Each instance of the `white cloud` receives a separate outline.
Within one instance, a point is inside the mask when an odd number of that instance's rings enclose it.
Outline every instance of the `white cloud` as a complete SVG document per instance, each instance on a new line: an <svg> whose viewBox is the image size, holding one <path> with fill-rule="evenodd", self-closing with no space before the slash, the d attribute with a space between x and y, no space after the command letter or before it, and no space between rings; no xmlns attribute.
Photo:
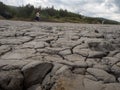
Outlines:
<svg viewBox="0 0 120 90"><path fill-rule="evenodd" d="M53 6L57 9L64 8L62 9L66 9L73 12L80 13L87 16L100 17L106 18L114 20L120 21L120 0L0 0L1 1L5 3L6 4L19 6L20 5L25 5L29 3L32 4L37 7L40 6L45 7L49 7Z"/></svg>

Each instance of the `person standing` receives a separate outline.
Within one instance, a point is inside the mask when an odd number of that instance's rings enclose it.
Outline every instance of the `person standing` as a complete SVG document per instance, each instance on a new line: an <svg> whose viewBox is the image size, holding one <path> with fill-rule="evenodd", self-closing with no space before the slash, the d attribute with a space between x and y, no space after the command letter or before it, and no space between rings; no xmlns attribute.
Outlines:
<svg viewBox="0 0 120 90"><path fill-rule="evenodd" d="M38 21L40 20L40 13L38 11L36 14L35 20Z"/></svg>

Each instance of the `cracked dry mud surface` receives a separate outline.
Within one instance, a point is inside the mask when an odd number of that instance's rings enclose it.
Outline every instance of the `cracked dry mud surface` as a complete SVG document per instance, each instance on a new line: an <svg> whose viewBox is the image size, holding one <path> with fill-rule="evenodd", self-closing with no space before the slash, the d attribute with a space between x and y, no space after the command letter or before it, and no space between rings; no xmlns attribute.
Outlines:
<svg viewBox="0 0 120 90"><path fill-rule="evenodd" d="M105 25L83 24L61 23L56 23L34 22L11 21L0 20L0 90L120 90L120 25Z"/></svg>

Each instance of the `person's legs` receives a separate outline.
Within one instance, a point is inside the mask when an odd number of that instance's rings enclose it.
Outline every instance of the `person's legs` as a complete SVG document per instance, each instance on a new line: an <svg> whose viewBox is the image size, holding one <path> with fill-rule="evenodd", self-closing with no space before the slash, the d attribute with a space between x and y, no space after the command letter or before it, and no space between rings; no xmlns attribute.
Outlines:
<svg viewBox="0 0 120 90"><path fill-rule="evenodd" d="M35 20L38 21L39 21L39 17L35 17Z"/></svg>
<svg viewBox="0 0 120 90"><path fill-rule="evenodd" d="M37 17L37 21L39 21L39 17Z"/></svg>

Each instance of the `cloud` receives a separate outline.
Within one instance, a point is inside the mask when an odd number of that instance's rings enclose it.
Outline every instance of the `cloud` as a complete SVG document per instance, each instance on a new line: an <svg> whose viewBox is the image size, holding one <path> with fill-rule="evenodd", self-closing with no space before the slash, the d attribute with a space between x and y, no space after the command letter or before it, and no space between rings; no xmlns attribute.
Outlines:
<svg viewBox="0 0 120 90"><path fill-rule="evenodd" d="M120 17L119 19L120 13L119 11L120 7L119 9L118 4L117 6L115 2L114 1L116 0L104 0L104 1L100 3L96 2L95 4L95 2L92 4L90 4L88 3L83 6L83 10L86 12L83 12L83 14L92 16L97 17L102 17L114 20L120 21Z"/></svg>
<svg viewBox="0 0 120 90"><path fill-rule="evenodd" d="M45 7L49 7L53 6L57 9L63 8L61 9L66 9L73 12L82 14L83 15L95 17L101 17L110 19L118 21L120 21L120 0L0 0L1 1L5 3L6 4L19 6L21 5L25 5L29 3L32 4L37 7L40 6Z"/></svg>

